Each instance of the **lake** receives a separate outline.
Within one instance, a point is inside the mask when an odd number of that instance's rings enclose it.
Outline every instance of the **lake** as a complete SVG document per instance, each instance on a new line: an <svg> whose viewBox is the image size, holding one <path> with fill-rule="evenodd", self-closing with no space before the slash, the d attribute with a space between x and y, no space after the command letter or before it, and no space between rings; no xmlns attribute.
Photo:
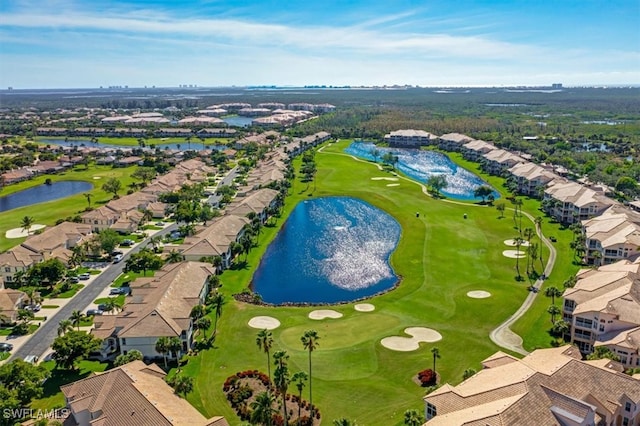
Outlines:
<svg viewBox="0 0 640 426"><path fill-rule="evenodd" d="M44 202L56 200L80 193L89 191L94 187L91 183L83 181L61 181L59 182L54 182L50 185L43 184L21 191L4 196L0 196L0 212L3 212L22 207Z"/></svg>
<svg viewBox="0 0 640 426"><path fill-rule="evenodd" d="M398 280L389 263L389 258L399 239L401 228L394 218L381 210L359 199L347 197L323 197L302 202L297 205L265 253L253 277L252 290L261 295L263 301L273 304L326 304L352 301L368 297L392 289Z"/></svg>
<svg viewBox="0 0 640 426"><path fill-rule="evenodd" d="M444 175L448 186L440 191L447 197L463 200L475 200L474 193L475 189L482 185L490 186L479 177L454 163L446 155L437 152L414 149L377 147L375 144L366 142L353 142L343 152L368 160L374 160L371 150L376 149L381 152L377 160L380 164L382 156L389 151L398 157L397 169L405 175L425 184L431 175ZM494 198L499 198L499 193L493 191Z"/></svg>

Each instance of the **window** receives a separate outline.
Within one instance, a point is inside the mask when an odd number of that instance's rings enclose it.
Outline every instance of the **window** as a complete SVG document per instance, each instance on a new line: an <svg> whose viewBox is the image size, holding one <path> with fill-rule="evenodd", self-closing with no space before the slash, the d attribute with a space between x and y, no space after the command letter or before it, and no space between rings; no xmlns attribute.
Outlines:
<svg viewBox="0 0 640 426"><path fill-rule="evenodd" d="M5 272L11 272L11 267L5 267Z"/></svg>
<svg viewBox="0 0 640 426"><path fill-rule="evenodd" d="M427 415L427 420L428 420L436 416L437 415L437 411L435 406L429 403L427 403L427 407L426 411Z"/></svg>
<svg viewBox="0 0 640 426"><path fill-rule="evenodd" d="M625 417L623 417L623 420L622 425L625 426L629 426L629 419Z"/></svg>
<svg viewBox="0 0 640 426"><path fill-rule="evenodd" d="M126 338L122 338L121 341L121 345L126 345Z"/></svg>
<svg viewBox="0 0 640 426"><path fill-rule="evenodd" d="M625 411L630 412L631 410L631 404L630 402L626 402L625 405Z"/></svg>

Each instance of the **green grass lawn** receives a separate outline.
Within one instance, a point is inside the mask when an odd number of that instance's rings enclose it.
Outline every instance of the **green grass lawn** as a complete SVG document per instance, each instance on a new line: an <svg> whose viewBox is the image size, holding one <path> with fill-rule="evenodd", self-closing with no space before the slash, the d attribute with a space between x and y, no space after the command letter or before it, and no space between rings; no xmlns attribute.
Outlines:
<svg viewBox="0 0 640 426"><path fill-rule="evenodd" d="M7 351L8 352L0 352L0 361L3 361L11 356L11 353Z"/></svg>
<svg viewBox="0 0 640 426"><path fill-rule="evenodd" d="M71 289L67 291L59 293L56 297L57 298L63 298L63 299L67 298L71 298L79 291L84 287L84 284L72 284Z"/></svg>
<svg viewBox="0 0 640 426"><path fill-rule="evenodd" d="M130 272L123 273L117 277L115 281L111 285L111 287L122 287L124 283L128 283L133 281L138 278L145 276L142 272L138 272L128 271ZM154 275L155 271L147 271L146 276L149 277Z"/></svg>
<svg viewBox="0 0 640 426"><path fill-rule="evenodd" d="M95 300L94 301L95 304L105 304L109 301L110 297L105 297L103 298L99 298ZM116 300L117 303L122 304L123 304L126 296L124 295L117 295L119 296L114 296Z"/></svg>
<svg viewBox="0 0 640 426"><path fill-rule="evenodd" d="M23 216L30 216L35 219L35 223L53 226L58 219L63 219L67 217L82 214L88 206L87 198L81 193L66 198L23 207L0 213L0 252L4 251L23 242L26 238L7 239L5 235L7 230L20 227ZM90 165L87 170L83 165L60 174L39 176L34 179L3 187L0 192L0 196L6 195L42 184L49 178L52 182L74 180L91 182L95 187L87 193L92 194L91 207L98 207L105 204L112 199L112 194L107 193L100 188L107 179L114 177L122 182L122 188L120 195L126 194L128 185L134 181L130 176L132 172L136 170L137 166L122 168L112 168L108 166L102 166Z"/></svg>
<svg viewBox="0 0 640 426"><path fill-rule="evenodd" d="M416 184L401 180L400 186L388 187L389 182L370 178L389 175L370 163L355 161L347 156L329 154L342 152L347 143L343 141L316 155L318 169L315 192L311 192L314 186L295 181L285 205L285 212L277 227L265 227L258 246L249 254L247 268L225 271L221 278L227 302L220 320L214 348L200 352L182 369L195 379L195 389L187 398L206 415L223 414L233 424L240 424L222 392L222 384L227 377L240 370L257 369L266 372L266 357L255 345L257 331L248 327L247 322L256 314L276 317L283 324L274 331L274 350L285 349L290 356L290 371L308 370L308 357L299 340L305 330L316 329L321 337L318 348L313 354L313 398L323 415L323 424L343 416L368 425L401 425L405 409L423 409L424 390L411 380L418 371L432 366L431 348L438 347L442 356L437 365L443 382L459 383L466 368L481 369L480 361L500 349L489 340L489 332L516 311L527 295L528 281L515 282L515 260L503 256L504 242L517 234L508 211L501 220L496 208L454 203L428 198ZM316 321L308 319L309 307L265 307L236 302L230 296L246 288L263 253L284 219L300 200L331 195L353 196L364 200L392 215L402 226L401 240L391 258L392 267L403 280L397 289L369 300L377 309L371 313L355 312L352 303L331 307L345 315L341 319ZM412 326L423 326L435 329L443 335L443 340L433 344L422 344L419 350L412 352L394 352L381 346L380 339L393 335L403 335L403 329ZM549 341L537 342L545 330L531 331L527 327L547 326L548 314L539 324L535 313L524 316L526 346L549 346ZM486 299L471 299L465 295L469 290L486 290L493 294ZM538 217L537 202L527 200L523 209ZM543 229L561 237L556 225L544 223ZM488 181L500 190L502 182L493 177ZM558 260L566 263L565 251L560 251Z"/></svg>
<svg viewBox="0 0 640 426"><path fill-rule="evenodd" d="M44 384L43 394L42 398L31 401L30 407L35 410L50 410L56 408L62 408L66 405L64 396L60 390L60 386L76 381L89 376L93 372L103 372L108 366L108 364L94 361L80 361L78 364L78 369L74 371L62 370L55 369L55 361L47 361L42 363L51 373L50 377Z"/></svg>

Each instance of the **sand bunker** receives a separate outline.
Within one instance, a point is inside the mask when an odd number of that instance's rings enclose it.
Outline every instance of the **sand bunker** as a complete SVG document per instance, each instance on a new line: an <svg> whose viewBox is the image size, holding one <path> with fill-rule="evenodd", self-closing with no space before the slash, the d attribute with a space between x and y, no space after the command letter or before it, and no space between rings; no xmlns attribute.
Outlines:
<svg viewBox="0 0 640 426"><path fill-rule="evenodd" d="M372 177L371 180L382 180L393 181L397 181L400 179L396 177Z"/></svg>
<svg viewBox="0 0 640 426"><path fill-rule="evenodd" d="M502 253L504 257L513 258L522 258L526 257L526 253L524 251L514 250L506 250Z"/></svg>
<svg viewBox="0 0 640 426"><path fill-rule="evenodd" d="M356 304L354 307L355 310L361 312L370 312L375 310L375 306L372 304L367 303L364 303L360 304Z"/></svg>
<svg viewBox="0 0 640 426"><path fill-rule="evenodd" d="M315 310L311 312L310 312L308 316L310 319L319 320L330 318L337 319L335 318L340 318L344 315L343 314L334 310Z"/></svg>
<svg viewBox="0 0 640 426"><path fill-rule="evenodd" d="M504 241L504 243L505 245L513 247L516 247L516 241L513 239L508 239ZM520 247L526 247L530 245L530 243L526 241L521 241Z"/></svg>
<svg viewBox="0 0 640 426"><path fill-rule="evenodd" d="M98 180L102 178L103 177L98 176L94 176L93 178L94 180Z"/></svg>
<svg viewBox="0 0 640 426"><path fill-rule="evenodd" d="M389 187L393 187L400 186L400 184L396 183L392 184L388 184L385 186Z"/></svg>
<svg viewBox="0 0 640 426"><path fill-rule="evenodd" d="M419 342L436 342L442 339L442 335L435 330L423 327L409 327L404 330L405 333L412 336L411 338L398 336L392 336L381 339L381 344L385 347L392 350L405 352L419 349Z"/></svg>
<svg viewBox="0 0 640 426"><path fill-rule="evenodd" d="M35 224L30 227L28 232L21 228L16 228L6 231L5 237L10 239L27 237L29 235L33 235L34 231L45 228L45 225L39 224Z"/></svg>
<svg viewBox="0 0 640 426"><path fill-rule="evenodd" d="M256 316L251 319L248 323L250 327L258 329L266 329L271 330L279 327L281 323L275 318L267 316Z"/></svg>
<svg viewBox="0 0 640 426"><path fill-rule="evenodd" d="M468 297L478 299L487 298L491 296L491 293L490 293L486 291L469 291L467 294Z"/></svg>

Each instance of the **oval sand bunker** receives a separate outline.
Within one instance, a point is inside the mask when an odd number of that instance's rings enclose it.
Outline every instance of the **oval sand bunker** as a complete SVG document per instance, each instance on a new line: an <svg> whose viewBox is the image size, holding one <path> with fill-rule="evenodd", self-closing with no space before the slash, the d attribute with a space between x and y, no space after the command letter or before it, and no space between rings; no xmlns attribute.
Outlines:
<svg viewBox="0 0 640 426"><path fill-rule="evenodd" d="M375 306L372 304L367 303L364 303L360 304L356 304L354 307L355 310L361 312L370 312L375 310Z"/></svg>
<svg viewBox="0 0 640 426"><path fill-rule="evenodd" d="M267 316L256 316L251 319L248 323L250 327L258 329L266 329L271 330L279 327L281 323L275 318Z"/></svg>
<svg viewBox="0 0 640 426"><path fill-rule="evenodd" d="M381 339L381 344L386 348L397 351L413 351L419 349L419 342L436 342L442 339L442 335L433 329L422 327L409 327L404 330L405 333L410 335L413 337L392 336Z"/></svg>
<svg viewBox="0 0 640 426"><path fill-rule="evenodd" d="M468 297L478 299L487 298L491 296L491 293L490 293L486 291L469 291L467 294Z"/></svg>
<svg viewBox="0 0 640 426"><path fill-rule="evenodd" d="M334 310L315 310L311 312L310 312L308 316L310 319L319 320L325 319L328 318L332 318L334 319L339 318L343 316L343 314Z"/></svg>

